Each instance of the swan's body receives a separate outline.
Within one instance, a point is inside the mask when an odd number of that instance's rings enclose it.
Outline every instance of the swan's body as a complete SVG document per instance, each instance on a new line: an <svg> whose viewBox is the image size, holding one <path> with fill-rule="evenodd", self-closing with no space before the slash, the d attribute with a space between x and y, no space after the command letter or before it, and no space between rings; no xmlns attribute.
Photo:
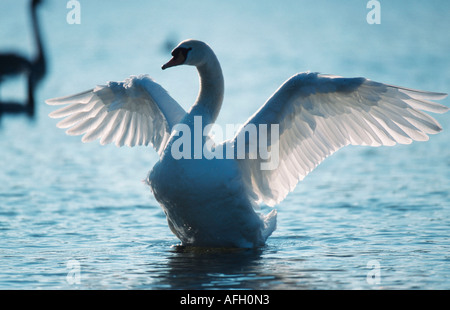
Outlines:
<svg viewBox="0 0 450 310"><path fill-rule="evenodd" d="M155 197L160 203L166 214L169 226L172 231L184 244L202 246L239 247L245 247L262 246L275 227L275 211L267 217L257 215L243 185L243 181L240 175L238 164L234 160L206 159L184 159L176 160L169 156L164 157L155 165L149 175L149 182Z"/></svg>
<svg viewBox="0 0 450 310"><path fill-rule="evenodd" d="M162 88L147 76L132 77L121 83L113 82L73 96L48 100L48 104L70 104L50 114L51 117L67 117L57 125L68 129L68 134L84 134L83 142L99 139L102 144L114 142L119 146L152 145L161 157L149 174L148 183L166 215L170 229L185 245L203 246L252 247L263 245L276 226L276 210L264 216L255 212L254 208L259 202L272 206L281 202L296 185L325 158L342 147L350 144L376 146L410 142L414 140L428 140L428 134L437 133L442 129L435 120L420 110L443 113L449 108L428 100L445 98L445 94L417 91L374 82L363 78L344 78L314 73L302 73L289 78L260 109L247 121L234 138L215 145L211 144L208 136L202 136L201 145L205 152L239 148L239 140L252 125L276 125L279 130L279 141L267 143L271 149L279 149L278 165L270 169L260 169L267 158L249 156L252 142L245 140L246 157L240 158L196 156L194 148L188 150L188 157L177 158L173 151L181 136L180 127L195 130L196 117L202 120L201 130L215 122L223 101L224 87L222 72L217 58L208 45L200 41L188 40L179 44L172 53L173 57L162 69L184 64L196 66L200 76L200 92L197 100L187 113ZM192 135L189 142L196 144Z"/></svg>

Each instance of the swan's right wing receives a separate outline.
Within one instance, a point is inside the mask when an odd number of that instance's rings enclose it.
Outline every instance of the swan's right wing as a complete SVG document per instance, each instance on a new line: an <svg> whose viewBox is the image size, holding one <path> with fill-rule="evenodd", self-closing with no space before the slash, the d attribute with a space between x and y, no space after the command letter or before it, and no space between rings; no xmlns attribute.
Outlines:
<svg viewBox="0 0 450 310"><path fill-rule="evenodd" d="M89 142L99 138L101 144L114 143L118 146L152 145L160 155L169 138L172 129L186 114L183 108L158 84L145 74L141 76L133 76L122 82L112 82L78 94L65 97L50 99L45 102L50 105L68 105L53 112L49 116L53 118L65 118L56 125L60 128L71 128L66 131L69 135L83 135L82 142Z"/></svg>

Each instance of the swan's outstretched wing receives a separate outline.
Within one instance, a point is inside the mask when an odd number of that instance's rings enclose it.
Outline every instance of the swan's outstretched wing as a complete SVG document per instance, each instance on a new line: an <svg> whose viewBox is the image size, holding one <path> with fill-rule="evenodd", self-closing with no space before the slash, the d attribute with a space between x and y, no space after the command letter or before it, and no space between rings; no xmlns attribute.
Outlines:
<svg viewBox="0 0 450 310"><path fill-rule="evenodd" d="M108 82L107 84L75 95L47 100L46 103L50 105L68 105L53 112L49 116L53 118L66 117L56 125L61 128L69 128L66 132L70 135L83 135L82 142L88 142L99 138L101 144L114 143L118 146L152 145L161 154L173 128L186 114L184 110L161 86L145 75L131 77L122 82Z"/></svg>
<svg viewBox="0 0 450 310"><path fill-rule="evenodd" d="M348 144L374 146L412 143L413 140L423 141L428 139L427 135L439 132L442 128L434 119L422 111L442 113L449 109L445 106L429 101L444 98L446 94L419 91L379 83L363 78L345 78L314 73L303 73L292 77L280 87L270 99L248 120L230 143L238 149L237 141L246 131L250 124L258 125L263 124L279 124L279 155L278 166L272 170L261 170L262 159L238 159L247 188L254 194L255 200L272 206L280 202L296 185L301 180L329 155Z"/></svg>

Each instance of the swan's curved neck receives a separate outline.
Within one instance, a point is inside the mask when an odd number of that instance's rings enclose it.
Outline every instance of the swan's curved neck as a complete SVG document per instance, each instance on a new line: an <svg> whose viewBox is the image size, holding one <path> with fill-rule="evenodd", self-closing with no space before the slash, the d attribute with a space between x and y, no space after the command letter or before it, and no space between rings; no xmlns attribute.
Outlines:
<svg viewBox="0 0 450 310"><path fill-rule="evenodd" d="M40 78L45 74L46 68L46 63L41 35L37 14L36 10L38 6L34 5L31 8L31 13L33 32L37 49L35 58L33 62L33 69L36 80Z"/></svg>
<svg viewBox="0 0 450 310"><path fill-rule="evenodd" d="M189 112L189 114L194 116L199 115L203 117L202 121L204 126L215 122L220 111L223 100L224 92L224 80L220 63L212 50L207 60L201 65L197 66L200 80L200 87L199 94L195 103Z"/></svg>

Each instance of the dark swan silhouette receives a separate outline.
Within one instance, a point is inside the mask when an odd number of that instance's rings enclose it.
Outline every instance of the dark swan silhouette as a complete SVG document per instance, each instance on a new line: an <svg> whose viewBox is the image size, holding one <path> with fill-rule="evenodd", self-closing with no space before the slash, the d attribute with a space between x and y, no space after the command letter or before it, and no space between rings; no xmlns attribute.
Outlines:
<svg viewBox="0 0 450 310"><path fill-rule="evenodd" d="M13 53L6 53L0 54L0 83L7 78L17 75L26 74L27 78L27 99L26 104L23 104L15 102L0 102L0 115L3 113L26 113L30 116L34 116L35 110L35 102L34 93L37 86L46 74L46 61L37 14L36 10L39 4L43 3L43 0L31 0L31 15L33 34L36 46L36 54L32 59L28 59L20 55Z"/></svg>

